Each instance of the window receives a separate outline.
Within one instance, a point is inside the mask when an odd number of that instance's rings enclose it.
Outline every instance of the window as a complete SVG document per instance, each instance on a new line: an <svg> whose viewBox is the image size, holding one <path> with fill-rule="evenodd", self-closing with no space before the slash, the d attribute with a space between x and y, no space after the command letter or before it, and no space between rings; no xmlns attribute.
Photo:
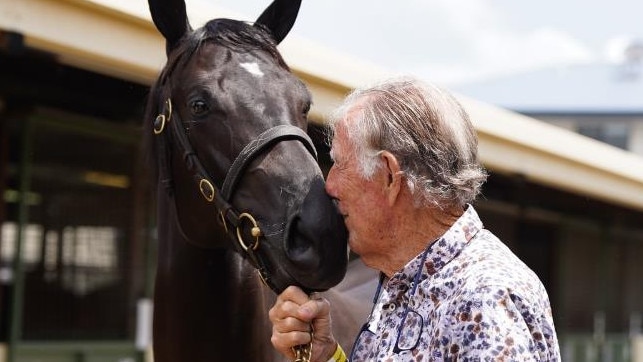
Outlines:
<svg viewBox="0 0 643 362"><path fill-rule="evenodd" d="M629 125L624 123L614 122L605 120L605 121L599 123L583 124L578 124L578 133L623 149L627 149L628 143Z"/></svg>
<svg viewBox="0 0 643 362"><path fill-rule="evenodd" d="M138 151L138 135L134 127L90 119L75 120L62 114L47 114L29 120L33 127L23 128L19 121L8 121L9 149L7 189L3 192L6 210L4 220L0 220L0 282L11 288L16 279L12 268L19 241L24 275L22 339L51 341L104 339L121 340L134 338L136 296L143 295L146 274L145 247L149 206L148 190L136 187ZM30 189L23 201L26 207L20 208L19 190L24 184ZM28 152L24 152L24 140L28 140ZM20 172L27 163L28 172ZM20 225L20 219L26 219L26 224ZM19 178L26 176L27 182ZM11 303L4 303L4 309Z"/></svg>

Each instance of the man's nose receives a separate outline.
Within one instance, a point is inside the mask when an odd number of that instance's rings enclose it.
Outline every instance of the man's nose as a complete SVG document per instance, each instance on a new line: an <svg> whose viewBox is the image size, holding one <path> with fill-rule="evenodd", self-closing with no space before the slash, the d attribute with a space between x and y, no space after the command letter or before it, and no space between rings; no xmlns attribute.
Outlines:
<svg viewBox="0 0 643 362"><path fill-rule="evenodd" d="M333 164L330 169L328 173L325 185L325 189L327 194L332 198L337 198L335 186L336 181L335 170L334 172L335 167Z"/></svg>

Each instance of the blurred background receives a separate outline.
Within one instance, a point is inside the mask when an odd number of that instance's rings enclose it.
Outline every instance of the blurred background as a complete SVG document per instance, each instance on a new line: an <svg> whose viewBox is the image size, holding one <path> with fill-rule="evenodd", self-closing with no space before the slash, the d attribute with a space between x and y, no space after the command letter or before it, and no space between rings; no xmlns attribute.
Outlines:
<svg viewBox="0 0 643 362"><path fill-rule="evenodd" d="M393 5L383 0L357 0L349 2L338 0L303 2L298 20L293 29L294 33L339 51L379 65L391 70L414 74L448 86L528 72L536 69L566 67L571 65L617 63L623 60L625 47L632 41L641 41L642 33L639 14L643 11L643 4L630 0L618 0L608 3L589 3L579 0L554 1L546 0L535 3L521 3L509 0L482 1L468 0L400 0ZM236 1L232 0L207 0L217 6L235 11L251 20L266 2L261 0Z"/></svg>
<svg viewBox="0 0 643 362"><path fill-rule="evenodd" d="M330 166L321 130L326 116L349 90L393 75L412 74L441 85L458 94L479 132L481 158L491 175L476 206L486 226L510 246L542 279L550 296L564 361L643 361L643 43L643 3L632 0L590 2L575 0L530 2L457 0L347 1L304 1L295 28L280 47L287 62L311 89L315 103L311 113L311 132L321 153L320 162L324 170ZM140 161L140 128L147 91L165 61L164 43L151 24L145 0L1 0L0 5L0 241L0 361L150 361L150 315L156 252L155 207ZM196 27L212 17L230 17L253 21L268 4L268 0L187 0L191 23Z"/></svg>

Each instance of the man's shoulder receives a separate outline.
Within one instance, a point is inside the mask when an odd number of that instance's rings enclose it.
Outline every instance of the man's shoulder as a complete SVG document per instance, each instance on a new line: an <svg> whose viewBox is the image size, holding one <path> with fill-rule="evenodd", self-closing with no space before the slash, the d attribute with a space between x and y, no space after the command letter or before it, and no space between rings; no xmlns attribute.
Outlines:
<svg viewBox="0 0 643 362"><path fill-rule="evenodd" d="M535 291L539 293L545 290L538 276L500 240L488 230L484 229L476 235L453 261L450 266L458 271L462 289L481 292L485 290L503 288L517 294L531 295Z"/></svg>

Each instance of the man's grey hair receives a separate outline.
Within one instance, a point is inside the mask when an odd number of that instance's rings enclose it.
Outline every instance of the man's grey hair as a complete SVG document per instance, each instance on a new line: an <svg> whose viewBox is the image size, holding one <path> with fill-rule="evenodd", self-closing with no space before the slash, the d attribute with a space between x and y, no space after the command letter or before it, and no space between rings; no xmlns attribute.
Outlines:
<svg viewBox="0 0 643 362"><path fill-rule="evenodd" d="M352 122L347 123L347 133L354 147L363 178L370 179L376 170L383 165L379 153L384 150L391 152L397 158L406 179L408 186L416 201L415 206L435 206L442 208L453 206L463 206L476 198L487 175L479 161L477 149L478 141L476 132L466 112L458 101L447 91L413 78L397 78L370 87L353 91L331 117L330 126L333 132L337 123L351 112Z"/></svg>

